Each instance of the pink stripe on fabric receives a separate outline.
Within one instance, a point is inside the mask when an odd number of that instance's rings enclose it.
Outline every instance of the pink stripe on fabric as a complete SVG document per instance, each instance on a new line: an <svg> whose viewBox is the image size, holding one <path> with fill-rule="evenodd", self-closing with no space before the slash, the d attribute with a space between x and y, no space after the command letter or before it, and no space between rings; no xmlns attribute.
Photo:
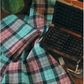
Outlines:
<svg viewBox="0 0 84 84"><path fill-rule="evenodd" d="M11 25L12 30L16 31L16 30L20 28L21 25L25 23L26 22L24 22L20 19L18 19L15 23Z"/></svg>
<svg viewBox="0 0 84 84"><path fill-rule="evenodd" d="M8 71L9 70L17 70L18 68L18 62L11 62L9 65Z"/></svg>
<svg viewBox="0 0 84 84"><path fill-rule="evenodd" d="M68 77L66 77L61 79L60 78L60 83L63 84L71 84L71 83Z"/></svg>
<svg viewBox="0 0 84 84"><path fill-rule="evenodd" d="M3 74L5 74L8 68L8 66L4 69Z"/></svg>
<svg viewBox="0 0 84 84"><path fill-rule="evenodd" d="M24 50L24 48L30 44L35 38L36 36L40 35L40 33L42 32L38 31L34 34L35 35L30 38L29 39L23 46L20 47L22 48L18 49L18 50L15 54L14 59L16 59L20 53Z"/></svg>
<svg viewBox="0 0 84 84"><path fill-rule="evenodd" d="M6 29L5 31L4 29L4 31L0 33L1 38L0 42L1 42L5 39L11 35L13 34L11 33Z"/></svg>
<svg viewBox="0 0 84 84"><path fill-rule="evenodd" d="M39 40L39 38L37 39L36 40L34 44L34 47L36 45Z"/></svg>
<svg viewBox="0 0 84 84"><path fill-rule="evenodd" d="M15 44L10 50L10 51L13 55L23 44L23 42L21 40Z"/></svg>
<svg viewBox="0 0 84 84"><path fill-rule="evenodd" d="M35 84L43 84L43 81L38 82L34 83Z"/></svg>
<svg viewBox="0 0 84 84"><path fill-rule="evenodd" d="M34 61L32 61L28 63L30 68L30 71L38 70L39 68L37 63L36 60Z"/></svg>
<svg viewBox="0 0 84 84"><path fill-rule="evenodd" d="M39 17L37 18L36 19L36 23L38 23L37 26L37 28L44 26L44 19L40 17Z"/></svg>

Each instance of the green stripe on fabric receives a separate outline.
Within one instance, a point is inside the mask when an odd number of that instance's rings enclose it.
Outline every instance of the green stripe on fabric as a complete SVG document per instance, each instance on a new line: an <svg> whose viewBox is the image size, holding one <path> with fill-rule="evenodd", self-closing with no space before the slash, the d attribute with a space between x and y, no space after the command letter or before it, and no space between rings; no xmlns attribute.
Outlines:
<svg viewBox="0 0 84 84"><path fill-rule="evenodd" d="M44 73L46 80L54 79L55 77L53 72L52 69L51 69L44 71Z"/></svg>
<svg viewBox="0 0 84 84"><path fill-rule="evenodd" d="M18 18L16 15L12 14L8 16L3 19L2 20L8 25L12 22L17 18Z"/></svg>
<svg viewBox="0 0 84 84"><path fill-rule="evenodd" d="M33 52L34 55L39 55L40 53L40 55L44 53L44 57L45 56L45 52L43 48L40 47L40 43L38 42L34 47L35 53Z"/></svg>
<svg viewBox="0 0 84 84"><path fill-rule="evenodd" d="M0 66L0 71L5 64L6 64L6 65L10 63L10 61L3 52L0 57L0 63L1 61Z"/></svg>
<svg viewBox="0 0 84 84"><path fill-rule="evenodd" d="M8 49L18 41L20 39L18 39L14 36L12 37L3 44L7 49ZM3 47L2 50L3 52Z"/></svg>
<svg viewBox="0 0 84 84"><path fill-rule="evenodd" d="M23 37L28 34L31 30L33 31L34 30L33 27L30 26L30 25L26 25L17 33L22 37Z"/></svg>
<svg viewBox="0 0 84 84"><path fill-rule="evenodd" d="M57 84L56 80L54 79L56 78L47 80L47 84Z"/></svg>
<svg viewBox="0 0 84 84"><path fill-rule="evenodd" d="M26 73L22 73L21 77L22 75L22 83L30 84L29 81L27 73L25 72Z"/></svg>
<svg viewBox="0 0 84 84"><path fill-rule="evenodd" d="M3 52L3 53L8 50L3 44L1 47L1 52ZM2 55L3 56L5 57L6 56Z"/></svg>
<svg viewBox="0 0 84 84"><path fill-rule="evenodd" d="M42 80L44 83L45 84L46 83L45 76L43 69L44 68L41 68L40 70L39 68ZM42 67L42 66L40 60L39 60L38 55L34 57L36 58L35 59L38 59L38 60L36 60L38 65L38 67ZM37 54L36 50L39 50L37 49L33 49L32 53L33 51L34 53L32 54Z"/></svg>
<svg viewBox="0 0 84 84"><path fill-rule="evenodd" d="M17 72L18 76L18 84L21 84L22 82L22 72L21 68L19 69L18 70L18 74ZM21 67L20 65L19 67Z"/></svg>
<svg viewBox="0 0 84 84"><path fill-rule="evenodd" d="M4 30L6 26L7 29L8 28L10 28L8 27L15 23L18 19L19 18L15 18L12 22L9 17L8 20L10 23L8 24L5 23L8 21L5 21L1 20L1 29ZM10 16L11 16L11 15L10 14Z"/></svg>
<svg viewBox="0 0 84 84"><path fill-rule="evenodd" d="M26 15L23 14L21 18L23 19L21 20L23 20L27 23L29 21L29 17L30 16Z"/></svg>

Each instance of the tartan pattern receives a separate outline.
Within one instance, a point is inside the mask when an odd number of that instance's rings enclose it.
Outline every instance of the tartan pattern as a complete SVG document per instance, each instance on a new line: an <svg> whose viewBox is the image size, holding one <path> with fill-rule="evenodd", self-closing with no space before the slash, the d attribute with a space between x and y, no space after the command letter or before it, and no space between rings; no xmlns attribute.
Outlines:
<svg viewBox="0 0 84 84"><path fill-rule="evenodd" d="M46 15L47 14L53 14L54 10L54 7L56 0L32 0L32 8L33 6L36 10L42 14Z"/></svg>
<svg viewBox="0 0 84 84"><path fill-rule="evenodd" d="M29 53L28 55L28 49L24 49L20 56L19 60L16 62L11 61L7 56L5 53L6 49L7 51L7 47L10 52L10 47L14 48L14 46L10 45L6 45L5 43L5 46L6 48L2 49L0 60L1 59L0 63L1 62L0 70L1 74L1 84L71 84L71 82L66 73L63 69L53 57L43 49L40 46L40 41L48 29L49 27L45 20L41 17L39 16L38 12L37 12L33 9L31 7L30 14L29 16L25 15L22 16L22 20L18 18L14 15L11 15L2 20L1 23L2 27L1 28L3 31L3 28L7 28L7 29L4 30L4 31L8 29L8 28L6 27L9 26L14 32L15 32L20 35L18 36L20 37L18 37L14 39L18 39L14 41L16 45L17 43L17 42L23 38L26 40L31 36L32 32L35 31L39 30L43 33L42 34L41 38L37 39L36 39L34 47L33 47ZM10 44L14 44L12 42L13 42L11 38ZM16 32L17 28L19 29L19 28L21 29L17 32ZM25 24L22 28L21 27L22 24ZM14 25L16 26L13 26L13 30L11 27L12 25ZM3 44L4 45L2 42L1 47L3 48ZM20 22L19 24L17 21L18 19ZM50 19L49 21L51 22L51 19L49 18ZM12 35L15 37L15 34ZM9 40L5 40L5 42L7 41ZM26 27L26 28L23 27L27 26ZM18 24L18 28L17 26ZM2 31L0 32L2 33ZM4 39L3 37L2 39ZM22 21L23 20L25 21ZM16 21L16 24L15 23ZM23 32L24 31L26 32ZM26 57L28 58L25 58Z"/></svg>
<svg viewBox="0 0 84 84"><path fill-rule="evenodd" d="M30 8L30 11L29 16L24 14L23 14L21 18L26 22L36 28L38 27L34 25L37 23L33 24L33 19L35 23L35 17L43 18L48 21L49 24L48 25L52 23L53 14L50 14L44 15L40 13L36 10L34 8ZM40 28L42 26L44 26L40 24ZM48 24L44 21L45 23L43 24Z"/></svg>
<svg viewBox="0 0 84 84"><path fill-rule="evenodd" d="M16 60L21 53L25 48L26 46L30 44L33 39L34 41L34 39L36 35L35 34L37 30L34 29L34 28L27 24L23 21L14 15L11 15L1 20L1 34L0 32L1 38L0 42L1 44L1 48L3 52L4 54L5 52L5 55L9 58L13 60L13 59ZM11 21L13 22L9 22L9 20ZM10 23L5 23L8 22Z"/></svg>
<svg viewBox="0 0 84 84"><path fill-rule="evenodd" d="M26 60L24 61L22 61L22 55L21 58L20 57L19 61L15 62L10 62L9 66L8 64L7 70L4 77L3 78L2 84L71 84L69 79L65 72L62 68L52 56L50 55L39 46L39 42L38 42L31 51L28 56Z"/></svg>

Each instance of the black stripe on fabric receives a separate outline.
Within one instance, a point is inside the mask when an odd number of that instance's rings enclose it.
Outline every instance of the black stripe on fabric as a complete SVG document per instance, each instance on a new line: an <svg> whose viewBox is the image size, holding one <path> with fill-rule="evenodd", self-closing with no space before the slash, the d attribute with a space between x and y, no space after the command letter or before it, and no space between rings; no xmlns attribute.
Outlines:
<svg viewBox="0 0 84 84"><path fill-rule="evenodd" d="M2 20L2 21L1 25L2 24L4 25L4 24L7 25L8 26L5 26L2 30L1 28L1 32L2 32L6 29L8 28L18 20L18 18L15 19L15 20L8 25L6 24L5 21ZM3 22L5 23L3 24L3 23Z"/></svg>
<svg viewBox="0 0 84 84"><path fill-rule="evenodd" d="M37 24L36 19L37 18L36 15L33 15L33 23L35 28L37 28Z"/></svg>
<svg viewBox="0 0 84 84"><path fill-rule="evenodd" d="M37 8L37 2L37 0L34 0L34 2L35 3L34 5L35 8Z"/></svg>
<svg viewBox="0 0 84 84"><path fill-rule="evenodd" d="M41 36L43 37L46 33L47 25L46 26L44 21L44 28L43 32Z"/></svg>
<svg viewBox="0 0 84 84"><path fill-rule="evenodd" d="M47 82L45 81L43 81L43 84L47 84Z"/></svg>
<svg viewBox="0 0 84 84"><path fill-rule="evenodd" d="M42 58L46 56L44 54L46 53L39 54L37 58L37 56L34 52L34 57L28 58L28 62L31 62L39 58ZM33 52L33 49L32 50Z"/></svg>
<svg viewBox="0 0 84 84"><path fill-rule="evenodd" d="M33 74L41 72L44 70L48 70L52 68L49 66L47 66L43 68L39 68L39 70L37 70L31 71L31 74Z"/></svg>
<svg viewBox="0 0 84 84"><path fill-rule="evenodd" d="M18 64L18 72L17 70L18 78L18 84L22 84L22 74L21 76L22 72L21 61L19 61Z"/></svg>
<svg viewBox="0 0 84 84"><path fill-rule="evenodd" d="M4 51L5 54L6 52L11 52L9 51L13 46L17 44L17 42L19 42L20 40L23 39L23 37L16 42L15 44L12 45L10 48L5 51ZM31 33L34 29L31 29L28 33ZM24 39L23 43L28 42ZM1 43L2 45L5 44L3 42ZM24 37L28 34L25 35ZM18 30L19 31L19 30ZM2 43L3 43L3 44ZM11 59L11 58L10 59Z"/></svg>
<svg viewBox="0 0 84 84"><path fill-rule="evenodd" d="M56 67L52 64L51 67L52 68Z"/></svg>
<svg viewBox="0 0 84 84"><path fill-rule="evenodd" d="M30 71L30 68L27 62L25 62L26 64L25 65L28 77L29 81L30 84L33 84L32 76L30 75L32 75Z"/></svg>
<svg viewBox="0 0 84 84"><path fill-rule="evenodd" d="M6 73L5 84L10 84L9 81L9 71L7 69Z"/></svg>
<svg viewBox="0 0 84 84"><path fill-rule="evenodd" d="M42 79L42 81L46 82L42 84L44 84L47 82L44 80L46 80L45 77L43 70L43 69L39 60L38 54L37 56L35 56L35 58L37 62L39 69L41 73L40 72ZM32 51L35 55L36 54L36 52L34 48L33 47Z"/></svg>
<svg viewBox="0 0 84 84"><path fill-rule="evenodd" d="M24 25L25 27L26 23L24 23L15 31L13 32L15 33L13 33L8 37L2 41L3 45L8 39L10 39L12 36L17 35L17 38L21 38L22 39L17 33L23 28ZM17 17L16 19L4 28L0 31L3 32L4 30L10 28L8 27L12 27L10 26L15 23L18 19ZM33 29L31 29L29 33L33 31ZM24 38L26 36L25 34ZM13 31L12 28L11 30ZM9 29L8 31L10 32ZM5 22L4 21L4 23L5 23Z"/></svg>
<svg viewBox="0 0 84 84"><path fill-rule="evenodd" d="M54 75L56 78L55 78L57 82L58 81L60 80L57 73L55 69L56 66L54 66L54 65L51 58L47 52L46 51L47 58L49 61L49 63L54 74ZM57 67L58 65L56 63ZM57 77L55 76L57 75ZM52 65L51 66L51 64L52 64Z"/></svg>
<svg viewBox="0 0 84 84"><path fill-rule="evenodd" d="M55 79L51 79L47 81L47 84L57 84L57 83ZM59 82L59 84L60 84L60 83Z"/></svg>
<svg viewBox="0 0 84 84"><path fill-rule="evenodd" d="M9 64L10 62L10 60L7 60L7 61L1 69L0 75L3 76L4 74L3 73ZM1 60L2 63L6 61L2 60Z"/></svg>
<svg viewBox="0 0 84 84"><path fill-rule="evenodd" d="M7 26L7 23L6 25L5 20L4 22L2 18L1 23L1 25ZM0 30L0 31L4 29L3 28L1 29Z"/></svg>
<svg viewBox="0 0 84 84"><path fill-rule="evenodd" d="M2 41L3 44L9 39L15 35L17 35L16 39L17 38L23 39L21 38L22 37L17 34L21 29L22 29L25 24L23 24L17 29L19 30L14 31L10 28L14 33L12 33L8 30L11 34L11 35Z"/></svg>
<svg viewBox="0 0 84 84"><path fill-rule="evenodd" d="M44 15L47 15L48 9L48 0L45 0L45 6Z"/></svg>
<svg viewBox="0 0 84 84"><path fill-rule="evenodd" d="M14 53L11 57L10 61L11 59L13 62L17 62L19 58L19 61L20 61L19 57L20 59L21 54L17 53ZM17 58L14 58L15 54L16 54Z"/></svg>
<svg viewBox="0 0 84 84"><path fill-rule="evenodd" d="M43 68L40 68L40 72L43 72Z"/></svg>
<svg viewBox="0 0 84 84"><path fill-rule="evenodd" d="M8 48L7 50L3 52L9 59L12 54Z"/></svg>
<svg viewBox="0 0 84 84"><path fill-rule="evenodd" d="M59 77L56 77L56 81L59 81Z"/></svg>
<svg viewBox="0 0 84 84"><path fill-rule="evenodd" d="M23 13L23 14L21 17L23 21L25 17L27 15Z"/></svg>

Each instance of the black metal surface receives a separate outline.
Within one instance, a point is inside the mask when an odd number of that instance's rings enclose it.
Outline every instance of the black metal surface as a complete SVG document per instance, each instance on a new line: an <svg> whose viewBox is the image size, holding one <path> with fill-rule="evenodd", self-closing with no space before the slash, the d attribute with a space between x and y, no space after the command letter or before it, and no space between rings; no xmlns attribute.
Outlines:
<svg viewBox="0 0 84 84"><path fill-rule="evenodd" d="M43 40L41 44L44 44L49 47L53 49L55 49L59 51L67 54L71 56L71 57L75 57L77 59L81 59L79 58L83 56L83 50L82 52L83 48L83 39L81 38L79 38L75 36L61 30L56 30L56 28L51 28L48 33L44 39L44 42ZM45 47L44 45L43 47Z"/></svg>
<svg viewBox="0 0 84 84"><path fill-rule="evenodd" d="M62 26L62 27L70 30L74 32L78 33L82 35L83 33L83 10L80 9L75 7L64 4L60 2L56 1L55 10L54 9L53 21L52 19L53 24L57 25L58 24Z"/></svg>

